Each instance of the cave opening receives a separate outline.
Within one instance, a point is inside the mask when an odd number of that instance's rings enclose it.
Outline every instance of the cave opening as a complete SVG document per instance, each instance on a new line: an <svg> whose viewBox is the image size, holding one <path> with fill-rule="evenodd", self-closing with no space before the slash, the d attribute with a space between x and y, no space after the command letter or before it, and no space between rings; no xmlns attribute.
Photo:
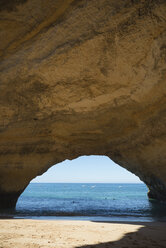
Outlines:
<svg viewBox="0 0 166 248"><path fill-rule="evenodd" d="M67 160L52 167L46 172L44 174L33 179L29 185L21 195L17 203L15 213L18 216L36 216L36 218L62 218L96 218L105 217L118 218L126 216L131 218L138 217L144 218L152 215L153 210L147 196L147 188L145 184L141 182L139 178L130 172L116 164L106 156L83 156L71 161Z"/></svg>
<svg viewBox="0 0 166 248"><path fill-rule="evenodd" d="M72 218L82 220L86 219L91 220L127 221L138 221L138 216L140 221L145 221L160 220L166 217L166 206L157 202L150 201L147 195L147 187L138 177L115 163L109 158L105 156L83 156L73 160L66 160L50 168L44 174L33 179L18 199L15 209L5 210L0 214L16 218L65 219L71 219Z"/></svg>

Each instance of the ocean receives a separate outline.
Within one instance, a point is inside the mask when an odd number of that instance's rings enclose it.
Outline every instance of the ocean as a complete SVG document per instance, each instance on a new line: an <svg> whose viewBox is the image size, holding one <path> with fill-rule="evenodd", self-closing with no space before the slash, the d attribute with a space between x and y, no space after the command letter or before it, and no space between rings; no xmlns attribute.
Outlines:
<svg viewBox="0 0 166 248"><path fill-rule="evenodd" d="M148 189L144 184L112 183L38 183L30 183L29 185L22 194L17 202L16 209L12 216L16 218L20 218L51 219L74 219L83 220L128 221L166 221L166 205L158 203L155 201L149 201L147 194Z"/></svg>

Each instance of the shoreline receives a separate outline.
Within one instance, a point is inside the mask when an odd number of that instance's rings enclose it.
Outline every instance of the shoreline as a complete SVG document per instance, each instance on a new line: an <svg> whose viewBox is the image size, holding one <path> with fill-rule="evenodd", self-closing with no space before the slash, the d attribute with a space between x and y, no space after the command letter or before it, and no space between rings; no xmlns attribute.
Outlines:
<svg viewBox="0 0 166 248"><path fill-rule="evenodd" d="M166 237L165 233L166 227L166 223L162 222L136 222L132 223L126 222L106 222L102 221L98 222L96 221L64 220L55 220L51 221L47 220L21 219L0 219L0 247L7 248L11 247L24 248L74 248L119 248L123 247L144 248L164 248L166 243Z"/></svg>
<svg viewBox="0 0 166 248"><path fill-rule="evenodd" d="M35 220L56 221L62 221L60 220L71 221L87 221L106 222L117 222L123 223L121 222L127 223L125 222L132 223L146 223L161 222L165 222L166 224L166 219L161 218L155 219L152 217L133 216L90 216L85 216L73 215L69 216L65 215L56 215L58 216L52 215L12 215L4 214L4 215L0 213L0 219L16 219Z"/></svg>

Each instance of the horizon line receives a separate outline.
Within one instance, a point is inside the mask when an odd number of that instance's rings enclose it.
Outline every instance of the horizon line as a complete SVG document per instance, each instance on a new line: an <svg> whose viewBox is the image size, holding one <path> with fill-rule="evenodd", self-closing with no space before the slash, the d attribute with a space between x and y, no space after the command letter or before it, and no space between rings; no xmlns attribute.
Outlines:
<svg viewBox="0 0 166 248"><path fill-rule="evenodd" d="M94 183L97 184L101 184L99 183L104 184L102 183L108 184L112 184L110 183L115 184L117 183L118 184L122 183L121 184L125 183L124 184L128 183L129 184L144 184L144 182L29 182L32 183L69 183L67 184L72 183L73 183L77 184L75 183L84 184L88 183L89 185L89 183L94 184Z"/></svg>

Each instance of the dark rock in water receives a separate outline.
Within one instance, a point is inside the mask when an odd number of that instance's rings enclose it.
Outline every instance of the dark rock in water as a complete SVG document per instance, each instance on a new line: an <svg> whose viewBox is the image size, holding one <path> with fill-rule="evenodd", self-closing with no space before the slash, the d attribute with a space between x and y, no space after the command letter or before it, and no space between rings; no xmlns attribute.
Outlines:
<svg viewBox="0 0 166 248"><path fill-rule="evenodd" d="M0 210L3 209L13 209L11 208L15 207L16 203L18 198L22 192L22 191L20 192L9 192L11 193L7 192L8 193L4 192L1 193L0 191Z"/></svg>

